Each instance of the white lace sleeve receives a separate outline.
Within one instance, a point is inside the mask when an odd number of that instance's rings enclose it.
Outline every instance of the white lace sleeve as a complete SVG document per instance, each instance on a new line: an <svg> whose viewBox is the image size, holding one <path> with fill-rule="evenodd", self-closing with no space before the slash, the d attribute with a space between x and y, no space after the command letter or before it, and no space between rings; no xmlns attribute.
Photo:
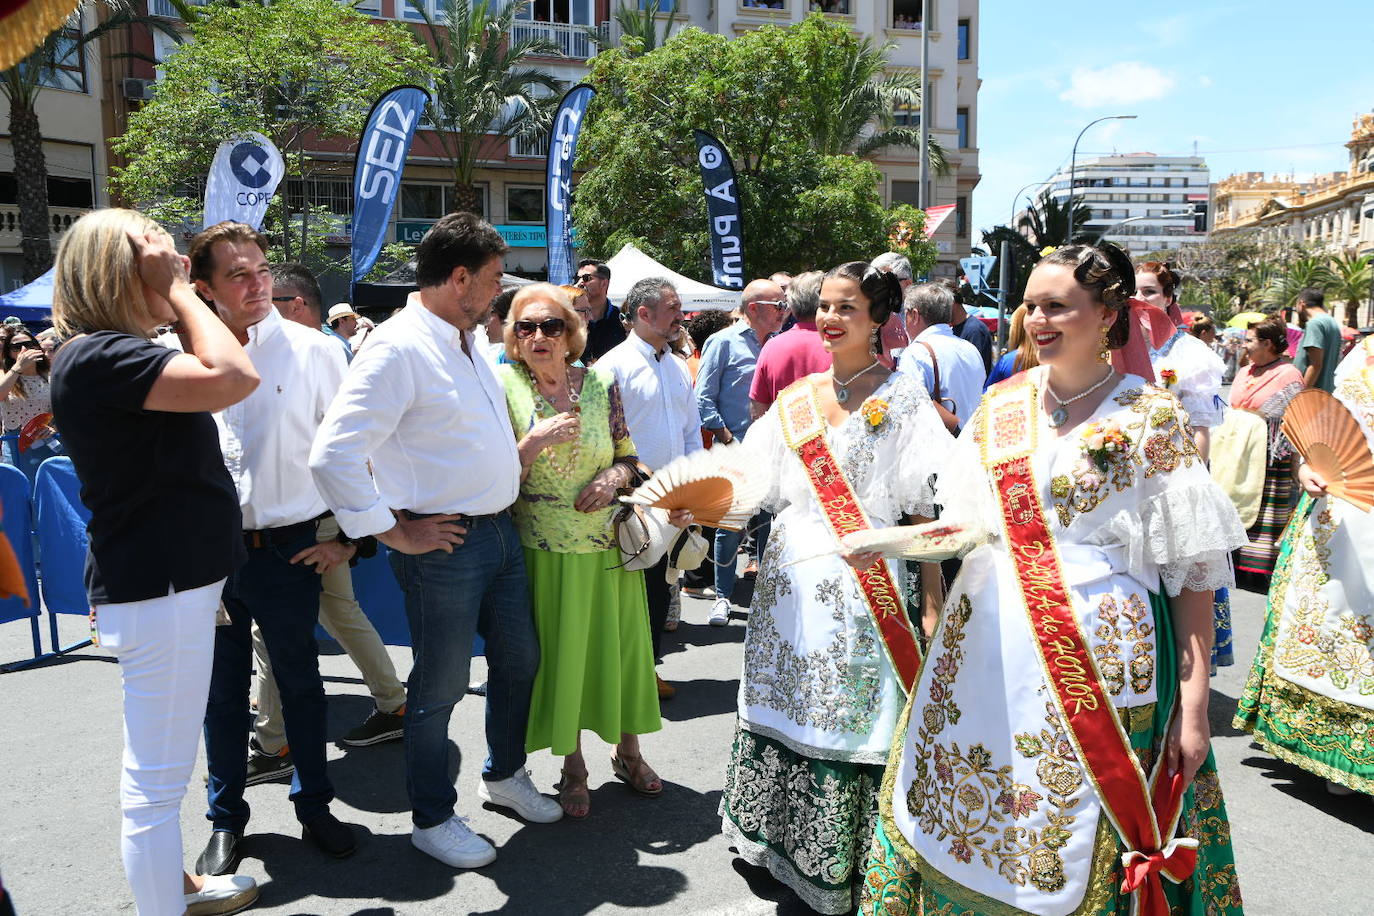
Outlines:
<svg viewBox="0 0 1374 916"><path fill-rule="evenodd" d="M899 452L893 482L897 505L906 514L934 519L936 499L935 488L938 472L944 464L955 441L945 427L926 392L917 385L912 385L911 403L894 404L894 408L901 410L902 434L899 439Z"/></svg>
<svg viewBox="0 0 1374 916"><path fill-rule="evenodd" d="M783 494L782 479L783 470L791 456L783 439L776 400L766 413L752 424L745 436L744 446L750 453L748 465L759 473L769 475L768 486L761 505L762 510L777 514L790 502Z"/></svg>
<svg viewBox="0 0 1374 916"><path fill-rule="evenodd" d="M951 445L939 470L937 479L936 500L942 519L992 533L1000 532L1000 512L983 465L979 438L982 410L980 406Z"/></svg>

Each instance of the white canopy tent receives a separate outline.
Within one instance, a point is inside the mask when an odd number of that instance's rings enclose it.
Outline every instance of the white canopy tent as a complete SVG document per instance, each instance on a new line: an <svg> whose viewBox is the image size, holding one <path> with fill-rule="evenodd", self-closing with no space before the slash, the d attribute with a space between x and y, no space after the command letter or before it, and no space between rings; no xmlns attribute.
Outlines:
<svg viewBox="0 0 1374 916"><path fill-rule="evenodd" d="M719 288L693 280L667 268L631 244L627 244L606 263L612 273L607 297L615 303L622 302L636 281L650 277L664 277L673 283L681 299L684 311L695 311L708 309L729 310L737 307L742 299L740 291Z"/></svg>

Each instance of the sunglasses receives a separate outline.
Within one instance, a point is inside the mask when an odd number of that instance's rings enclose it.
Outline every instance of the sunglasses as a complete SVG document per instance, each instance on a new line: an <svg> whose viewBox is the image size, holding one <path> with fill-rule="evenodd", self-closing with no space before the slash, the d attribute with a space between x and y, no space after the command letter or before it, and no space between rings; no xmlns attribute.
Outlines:
<svg viewBox="0 0 1374 916"><path fill-rule="evenodd" d="M517 339L528 339L533 337L536 331L541 331L547 339L561 337L566 329L566 321L561 318L550 318L540 322L522 320L514 322L513 329Z"/></svg>
<svg viewBox="0 0 1374 916"><path fill-rule="evenodd" d="M594 272L586 274L580 274L575 277L575 282L580 283L585 283L599 278L598 274Z"/></svg>
<svg viewBox="0 0 1374 916"><path fill-rule="evenodd" d="M294 296L272 296L271 301L275 303L282 302L290 302L300 297Z"/></svg>
<svg viewBox="0 0 1374 916"><path fill-rule="evenodd" d="M755 304L767 306L771 306L780 312L788 310L788 306L785 300L755 300Z"/></svg>
<svg viewBox="0 0 1374 916"><path fill-rule="evenodd" d="M41 349L41 345L35 341L31 340L18 342L11 342L10 348L19 350L28 349Z"/></svg>

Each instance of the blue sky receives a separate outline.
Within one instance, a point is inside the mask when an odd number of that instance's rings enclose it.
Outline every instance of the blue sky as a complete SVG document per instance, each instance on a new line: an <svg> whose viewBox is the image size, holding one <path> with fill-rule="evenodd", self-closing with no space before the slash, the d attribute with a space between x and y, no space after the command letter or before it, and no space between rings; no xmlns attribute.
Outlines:
<svg viewBox="0 0 1374 916"><path fill-rule="evenodd" d="M1347 168L1346 142L1355 113L1374 110L1374 21L1371 0L1203 0L1189 4L1132 4L1060 0L1051 5L1015 0L983 0L981 5L980 90L977 132L982 179L972 199L973 243L980 244L982 229L1008 221L1016 192L1027 183L1045 178L1067 163L1076 134L1092 120L1105 115L1136 114L1137 121L1107 121L1092 128L1079 144L1079 157L1139 151L1191 155L1194 142L1210 168L1213 182L1235 171L1315 173Z"/></svg>

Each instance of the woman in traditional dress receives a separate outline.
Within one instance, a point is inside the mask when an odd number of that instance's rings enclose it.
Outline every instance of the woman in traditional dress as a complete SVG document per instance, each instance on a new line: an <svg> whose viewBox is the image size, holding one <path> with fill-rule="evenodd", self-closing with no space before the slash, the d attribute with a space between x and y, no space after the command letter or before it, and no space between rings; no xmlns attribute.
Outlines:
<svg viewBox="0 0 1374 916"><path fill-rule="evenodd" d="M1184 408L1199 452L1204 461L1208 461L1210 448L1210 430L1223 424L1225 403L1220 394L1226 366L1208 344L1191 333L1177 301L1182 278L1166 262L1146 261L1136 271L1137 298L1166 311L1175 328L1173 336L1160 347L1150 352L1156 383L1174 393ZM1214 639L1211 657L1211 669L1214 674L1216 667L1234 665L1234 659L1229 588L1218 588L1216 592L1213 611Z"/></svg>
<svg viewBox="0 0 1374 916"><path fill-rule="evenodd" d="M1260 413L1269 425L1268 457L1259 515L1249 530L1249 543L1238 551L1235 564L1237 571L1267 580L1273 571L1278 552L1278 542L1289 519L1293 496L1292 449L1279 429L1284 410L1295 395L1304 389L1303 377L1287 356L1287 329L1281 318L1272 317L1251 325L1244 336L1248 363L1237 372L1231 391L1231 407Z"/></svg>
<svg viewBox="0 0 1374 916"><path fill-rule="evenodd" d="M1118 376L1109 364L1108 349L1122 347L1135 329L1127 306L1135 278L1128 257L1113 246L1061 248L1037 264L1026 289L1027 329L1039 347L1040 367L991 389L951 453L938 489L945 519L965 525L972 545L952 586L889 760L861 913L870 914L1124 914L1136 893L1144 915L1240 913L1240 900L1221 791L1210 755L1207 710L1212 591L1231 582L1228 552L1245 538L1234 508L1209 478L1175 396L1137 376ZM1158 881L1161 866L1179 883Z"/></svg>
<svg viewBox="0 0 1374 916"><path fill-rule="evenodd" d="M499 367L522 464L522 484L512 512L525 554L541 656L532 694L526 741L527 752L548 748L564 757L559 802L567 816L580 819L589 815L588 769L581 748L581 730L589 729L614 746L612 770L640 795L657 796L663 788L660 779L642 756L638 736L661 728L643 572L623 570L611 529L616 490L629 484L636 459L615 379L605 370L574 365L586 345L586 329L565 291L546 283L522 288L512 301L505 328L505 351L511 363Z"/></svg>
<svg viewBox="0 0 1374 916"><path fill-rule="evenodd" d="M1275 756L1324 778L1334 795L1357 791L1374 796L1374 612L1374 515L1325 493L1326 481L1304 463L1297 474L1305 492L1282 541L1272 580L1265 626L1234 724L1253 733L1260 745ZM1357 420L1367 441L1374 444L1374 338L1365 339L1337 367L1334 395Z"/></svg>
<svg viewBox="0 0 1374 916"><path fill-rule="evenodd" d="M724 833L746 861L763 866L818 912L852 913L876 812L876 796L895 723L915 673L917 608L908 613L899 595L896 566L875 557L856 570L836 554L838 534L860 526L895 526L906 515L925 520L934 516L932 475L952 442L922 385L908 376L886 370L874 355L875 332L902 303L896 277L858 261L830 270L821 286L817 330L834 363L831 370L803 377L784 390L767 413L752 426L744 446L754 451L749 467L773 474L764 508L777 513L753 592L739 700L739 722L721 806ZM934 617L940 602L938 563L923 567L925 611Z"/></svg>

